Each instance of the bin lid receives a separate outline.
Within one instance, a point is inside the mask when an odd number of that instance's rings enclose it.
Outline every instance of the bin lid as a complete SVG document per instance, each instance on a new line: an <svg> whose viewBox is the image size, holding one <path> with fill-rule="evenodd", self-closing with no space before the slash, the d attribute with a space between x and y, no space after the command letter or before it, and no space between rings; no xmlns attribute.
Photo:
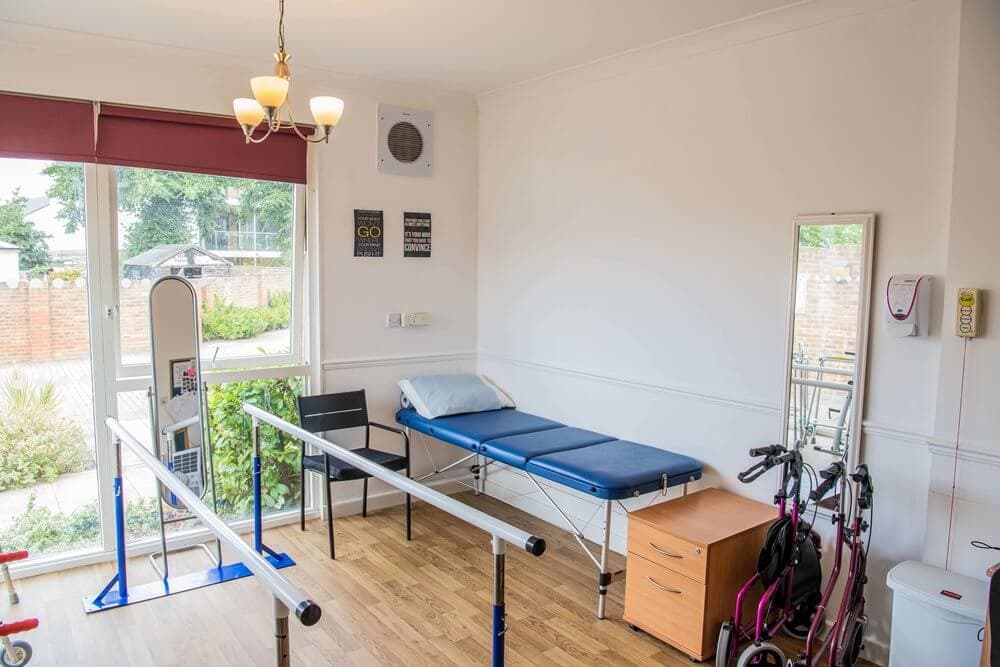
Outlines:
<svg viewBox="0 0 1000 667"><path fill-rule="evenodd" d="M886 582L889 588L901 594L924 601L928 604L970 619L984 621L986 614L987 594L988 582L916 561L905 561L895 566L888 574ZM960 600L942 594L941 590L946 590L962 595Z"/></svg>

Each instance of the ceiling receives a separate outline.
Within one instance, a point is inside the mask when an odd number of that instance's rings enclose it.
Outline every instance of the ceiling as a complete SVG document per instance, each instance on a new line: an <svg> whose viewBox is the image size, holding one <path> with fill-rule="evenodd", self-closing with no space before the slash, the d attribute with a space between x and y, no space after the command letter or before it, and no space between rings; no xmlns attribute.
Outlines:
<svg viewBox="0 0 1000 667"><path fill-rule="evenodd" d="M483 92L789 4L792 0L286 0L286 45L294 64L475 93ZM276 40L277 0L32 0L0 3L0 20L260 59L261 69L269 69Z"/></svg>

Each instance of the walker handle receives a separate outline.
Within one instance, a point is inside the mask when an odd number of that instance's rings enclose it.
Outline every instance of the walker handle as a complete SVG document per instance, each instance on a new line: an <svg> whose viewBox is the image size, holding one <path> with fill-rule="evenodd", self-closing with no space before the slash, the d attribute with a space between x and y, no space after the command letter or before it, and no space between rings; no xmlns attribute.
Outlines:
<svg viewBox="0 0 1000 667"><path fill-rule="evenodd" d="M870 509L872 503L873 487L867 464L861 464L851 476L851 479L858 484L859 488L858 495L858 504L861 509Z"/></svg>
<svg viewBox="0 0 1000 667"><path fill-rule="evenodd" d="M4 553L0 553L0 564L27 559L30 553L26 550L17 551Z"/></svg>
<svg viewBox="0 0 1000 667"><path fill-rule="evenodd" d="M820 476L825 480L820 484L811 492L809 497L811 501L817 502L823 499L836 484L843 475L844 471L844 466L838 462L832 464L827 468L820 472Z"/></svg>
<svg viewBox="0 0 1000 667"><path fill-rule="evenodd" d="M753 448L749 450L749 454L751 457L770 456L777 455L782 453L786 450L780 445L771 445L767 446Z"/></svg>
<svg viewBox="0 0 1000 667"><path fill-rule="evenodd" d="M0 636L7 636L34 629L39 626L39 621L36 617L24 620L7 623L0 623Z"/></svg>
<svg viewBox="0 0 1000 667"><path fill-rule="evenodd" d="M769 463L769 459L766 459L757 463L746 470L739 473L737 476L740 482L745 483L750 483L754 481L767 471L770 468Z"/></svg>

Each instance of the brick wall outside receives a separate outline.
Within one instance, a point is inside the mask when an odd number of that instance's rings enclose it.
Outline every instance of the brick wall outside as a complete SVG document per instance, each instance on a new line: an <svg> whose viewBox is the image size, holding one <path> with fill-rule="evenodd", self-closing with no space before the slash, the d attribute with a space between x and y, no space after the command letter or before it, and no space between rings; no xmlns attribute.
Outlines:
<svg viewBox="0 0 1000 667"><path fill-rule="evenodd" d="M28 297L28 285L26 281L21 281L17 288L12 288L0 282L0 312L6 325L0 339L0 361L26 360L31 358L30 337L30 327L26 326L13 327L10 322L27 322L29 310Z"/></svg>
<svg viewBox="0 0 1000 667"><path fill-rule="evenodd" d="M22 280L15 289L0 283L0 320L4 328L0 341L0 363L79 358L89 355L87 284L83 278L69 283L59 280L50 282L36 279L31 281ZM211 278L195 281L201 303L208 304L218 299L248 307L266 304L271 294L290 290L290 270L286 268L252 268L234 267L232 276L224 278ZM151 281L126 281L119 287L122 345L124 351L144 350L149 347L148 326L148 297Z"/></svg>
<svg viewBox="0 0 1000 667"><path fill-rule="evenodd" d="M822 355L831 353L838 354L848 351L855 351L857 328L857 316L860 296L859 279L862 256L860 246L836 246L829 248L800 247L799 252L799 288L805 287L804 298L797 299L794 326L794 340L797 347L800 342L811 364L816 364Z"/></svg>

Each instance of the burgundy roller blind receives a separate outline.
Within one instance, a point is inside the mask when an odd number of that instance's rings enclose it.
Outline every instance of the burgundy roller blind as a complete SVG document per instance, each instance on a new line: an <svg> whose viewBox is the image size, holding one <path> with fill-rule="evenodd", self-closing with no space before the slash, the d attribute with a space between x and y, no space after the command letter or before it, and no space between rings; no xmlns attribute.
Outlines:
<svg viewBox="0 0 1000 667"><path fill-rule="evenodd" d="M3 121L0 125L0 157L44 159L79 162L95 162L93 104L89 102L26 96L0 93L0 117Z"/></svg>
<svg viewBox="0 0 1000 667"><path fill-rule="evenodd" d="M242 131L233 118L211 116L102 104L98 120L97 159L100 163L178 171L194 172L305 184L306 180L306 144L292 133L284 131L274 134L261 144L246 144ZM258 127L258 137L263 131Z"/></svg>

